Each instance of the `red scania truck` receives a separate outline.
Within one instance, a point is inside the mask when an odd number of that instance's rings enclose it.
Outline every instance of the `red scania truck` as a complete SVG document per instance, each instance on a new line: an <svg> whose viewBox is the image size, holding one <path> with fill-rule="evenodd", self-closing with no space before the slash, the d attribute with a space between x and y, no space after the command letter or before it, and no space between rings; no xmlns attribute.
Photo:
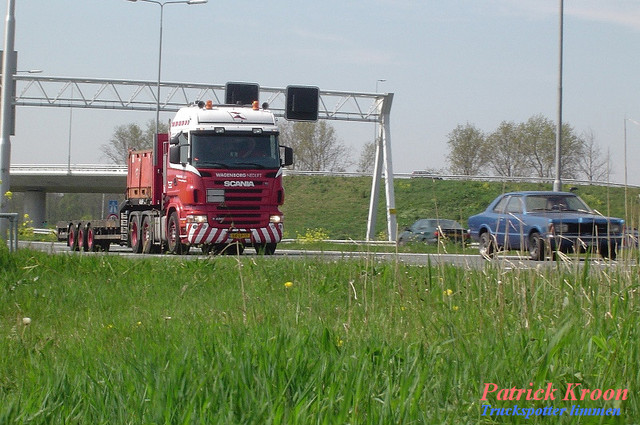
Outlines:
<svg viewBox="0 0 640 425"><path fill-rule="evenodd" d="M282 167L293 164L293 149L279 145L276 118L266 105L258 106L258 85L249 85L249 94L240 90L238 96L245 98L237 104L215 105L210 101L200 101L179 110L171 122L169 135L158 134L155 149L129 152L126 200L120 206L118 217L105 220L74 220L58 223L58 238L66 241L70 249L87 251L108 250L111 243L130 246L135 253L166 252L185 255L193 247L200 247L204 254L226 252L241 253L247 245L262 253L273 254L283 235L283 215L279 207L283 204ZM294 87L287 89L287 103L285 116L292 115L295 120L295 111L306 113L314 98L317 118L318 88ZM235 100L228 83L226 100Z"/></svg>

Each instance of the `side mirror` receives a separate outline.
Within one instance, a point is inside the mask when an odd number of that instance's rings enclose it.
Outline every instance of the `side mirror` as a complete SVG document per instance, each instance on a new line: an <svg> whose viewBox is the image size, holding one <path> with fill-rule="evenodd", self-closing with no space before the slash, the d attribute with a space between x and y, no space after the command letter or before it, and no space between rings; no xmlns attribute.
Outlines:
<svg viewBox="0 0 640 425"><path fill-rule="evenodd" d="M170 138L169 144L172 146L179 145L180 143L180 138L183 137L183 132L181 132L176 135Z"/></svg>
<svg viewBox="0 0 640 425"><path fill-rule="evenodd" d="M169 150L169 162L173 164L181 163L180 162L180 148L177 146L171 146Z"/></svg>
<svg viewBox="0 0 640 425"><path fill-rule="evenodd" d="M281 165L284 166L288 166L293 164L293 150L291 147L281 146L284 150L284 157L281 161Z"/></svg>

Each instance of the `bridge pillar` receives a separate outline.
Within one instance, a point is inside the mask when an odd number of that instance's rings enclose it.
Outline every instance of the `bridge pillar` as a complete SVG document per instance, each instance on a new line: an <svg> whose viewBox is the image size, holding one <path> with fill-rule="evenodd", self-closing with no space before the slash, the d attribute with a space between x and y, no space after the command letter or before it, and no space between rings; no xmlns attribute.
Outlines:
<svg viewBox="0 0 640 425"><path fill-rule="evenodd" d="M44 227L46 215L46 193L42 191L31 190L24 193L24 213L29 215L30 220L32 220L31 226L35 228L40 228Z"/></svg>

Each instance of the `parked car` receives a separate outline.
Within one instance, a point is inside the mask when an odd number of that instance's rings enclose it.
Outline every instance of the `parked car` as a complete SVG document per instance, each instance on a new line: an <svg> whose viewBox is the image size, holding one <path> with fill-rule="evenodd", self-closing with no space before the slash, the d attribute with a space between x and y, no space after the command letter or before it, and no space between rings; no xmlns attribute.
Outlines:
<svg viewBox="0 0 640 425"><path fill-rule="evenodd" d="M443 219L419 219L401 233L398 239L399 243L415 242L432 243L432 244L445 239L457 242L466 242L469 238L468 231L459 223L453 220Z"/></svg>
<svg viewBox="0 0 640 425"><path fill-rule="evenodd" d="M470 217L468 221L471 237L479 242L480 255L491 257L499 249L513 249L528 250L531 259L540 261L554 255L555 251L567 252L584 252L589 249L599 252L603 257L616 258L617 248L622 245L624 220L617 218L605 217L588 207L586 203L573 193L561 192L535 191L537 192L516 192L504 194L495 199L484 212Z"/></svg>

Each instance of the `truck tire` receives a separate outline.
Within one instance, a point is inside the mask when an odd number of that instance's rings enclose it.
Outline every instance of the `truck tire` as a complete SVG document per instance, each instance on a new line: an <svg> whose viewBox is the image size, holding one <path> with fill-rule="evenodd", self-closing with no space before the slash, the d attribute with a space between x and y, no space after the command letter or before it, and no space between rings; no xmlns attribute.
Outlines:
<svg viewBox="0 0 640 425"><path fill-rule="evenodd" d="M84 242L83 247L85 251L90 252L96 252L98 249L95 239L95 234L93 229L91 225L87 224L85 228L84 235Z"/></svg>
<svg viewBox="0 0 640 425"><path fill-rule="evenodd" d="M140 219L139 215L135 214L131 214L129 218L129 239L132 250L134 253L138 253L142 252L142 247L140 229Z"/></svg>
<svg viewBox="0 0 640 425"><path fill-rule="evenodd" d="M256 253L260 255L273 255L275 252L277 244L275 243L267 243L265 244L256 245L255 247Z"/></svg>
<svg viewBox="0 0 640 425"><path fill-rule="evenodd" d="M175 211L171 213L167 222L167 250L170 254L179 255L188 252L185 247L181 242L180 237L180 228L178 215Z"/></svg>
<svg viewBox="0 0 640 425"><path fill-rule="evenodd" d="M225 255L242 255L244 251L244 246L242 243L238 242L233 242L226 245L222 252Z"/></svg>
<svg viewBox="0 0 640 425"><path fill-rule="evenodd" d="M71 251L77 251L79 246L78 241L78 228L75 224L70 224L68 230L67 244L69 247Z"/></svg>
<svg viewBox="0 0 640 425"><path fill-rule="evenodd" d="M142 253L148 254L151 253L153 244L153 229L150 221L150 217L147 215L143 217L142 222L140 229L141 249Z"/></svg>

